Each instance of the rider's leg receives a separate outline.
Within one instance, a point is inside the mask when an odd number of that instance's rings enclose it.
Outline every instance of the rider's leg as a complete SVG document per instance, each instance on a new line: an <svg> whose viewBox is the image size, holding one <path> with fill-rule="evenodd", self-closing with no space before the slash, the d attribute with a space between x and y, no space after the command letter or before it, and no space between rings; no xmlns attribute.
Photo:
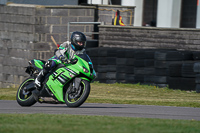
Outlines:
<svg viewBox="0 0 200 133"><path fill-rule="evenodd" d="M43 69L38 75L35 80L35 83L36 89L32 91L33 97L34 95L35 100L38 100L38 96L40 95L40 90L42 89L42 85L41 84L44 80L46 74L53 68L58 64L57 57L55 56L51 58L45 63L45 65Z"/></svg>
<svg viewBox="0 0 200 133"><path fill-rule="evenodd" d="M45 75L49 72L44 68L43 68L38 75L35 80L35 83L39 90L40 87L41 89L41 83L43 82Z"/></svg>
<svg viewBox="0 0 200 133"><path fill-rule="evenodd" d="M45 64L44 68L43 68L41 72L40 70L40 72L37 77L36 76L35 83L36 85L38 90L41 90L41 83L43 82L46 75L46 73L47 75L49 71L56 66L56 62L53 60L48 60Z"/></svg>

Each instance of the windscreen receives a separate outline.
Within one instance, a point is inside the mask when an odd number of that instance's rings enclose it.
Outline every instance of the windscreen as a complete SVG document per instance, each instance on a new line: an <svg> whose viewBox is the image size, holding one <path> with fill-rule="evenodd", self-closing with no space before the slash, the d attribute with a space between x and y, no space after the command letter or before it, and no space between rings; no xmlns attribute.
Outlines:
<svg viewBox="0 0 200 133"><path fill-rule="evenodd" d="M88 62L88 63L91 69L92 67L93 69L93 65L91 60L87 54L78 54L80 55L76 55L78 56L87 62Z"/></svg>

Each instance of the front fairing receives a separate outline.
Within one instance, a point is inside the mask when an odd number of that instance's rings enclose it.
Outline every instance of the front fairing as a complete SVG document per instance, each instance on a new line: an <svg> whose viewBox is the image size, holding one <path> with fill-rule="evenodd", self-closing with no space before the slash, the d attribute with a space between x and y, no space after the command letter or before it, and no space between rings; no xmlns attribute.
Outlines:
<svg viewBox="0 0 200 133"><path fill-rule="evenodd" d="M92 61L91 60L87 54L78 54L80 55L75 55L75 58L78 59L77 63L74 65L68 66L72 68L74 67L76 69L82 74L89 78L90 81L94 80L96 77L96 73L93 67ZM86 69L87 71L84 70Z"/></svg>

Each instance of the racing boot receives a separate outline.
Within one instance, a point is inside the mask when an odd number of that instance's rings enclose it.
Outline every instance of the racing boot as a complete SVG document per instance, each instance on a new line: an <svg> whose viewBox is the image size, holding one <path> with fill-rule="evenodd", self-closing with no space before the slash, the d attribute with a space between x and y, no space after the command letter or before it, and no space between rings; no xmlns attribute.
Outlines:
<svg viewBox="0 0 200 133"><path fill-rule="evenodd" d="M35 100L38 100L38 97L40 93L40 91L42 88L41 89L41 84L43 80L45 75L44 70L41 70L37 77L36 77L35 81L35 85L36 89L32 91L33 97L34 95Z"/></svg>
<svg viewBox="0 0 200 133"><path fill-rule="evenodd" d="M44 70L41 70L39 74L38 75L35 80L35 84L38 90L41 90L41 84L45 75Z"/></svg>

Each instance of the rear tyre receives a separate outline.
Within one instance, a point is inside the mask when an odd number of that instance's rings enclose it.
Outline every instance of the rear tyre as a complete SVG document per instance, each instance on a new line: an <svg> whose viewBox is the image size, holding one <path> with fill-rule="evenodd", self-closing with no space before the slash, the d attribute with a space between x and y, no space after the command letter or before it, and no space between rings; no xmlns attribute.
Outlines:
<svg viewBox="0 0 200 133"><path fill-rule="evenodd" d="M35 79L31 77L30 77L26 79L22 82L22 83L18 89L16 96L16 99L19 105L24 106L31 106L36 103L36 101L33 96L32 93L33 92L25 92L24 90L26 86L33 82L34 82Z"/></svg>
<svg viewBox="0 0 200 133"><path fill-rule="evenodd" d="M77 91L73 93L71 92L67 92L66 90L65 98L65 102L68 107L78 107L84 103L88 97L90 93L90 83L88 81L84 80L82 80L78 89L79 90L75 90Z"/></svg>

